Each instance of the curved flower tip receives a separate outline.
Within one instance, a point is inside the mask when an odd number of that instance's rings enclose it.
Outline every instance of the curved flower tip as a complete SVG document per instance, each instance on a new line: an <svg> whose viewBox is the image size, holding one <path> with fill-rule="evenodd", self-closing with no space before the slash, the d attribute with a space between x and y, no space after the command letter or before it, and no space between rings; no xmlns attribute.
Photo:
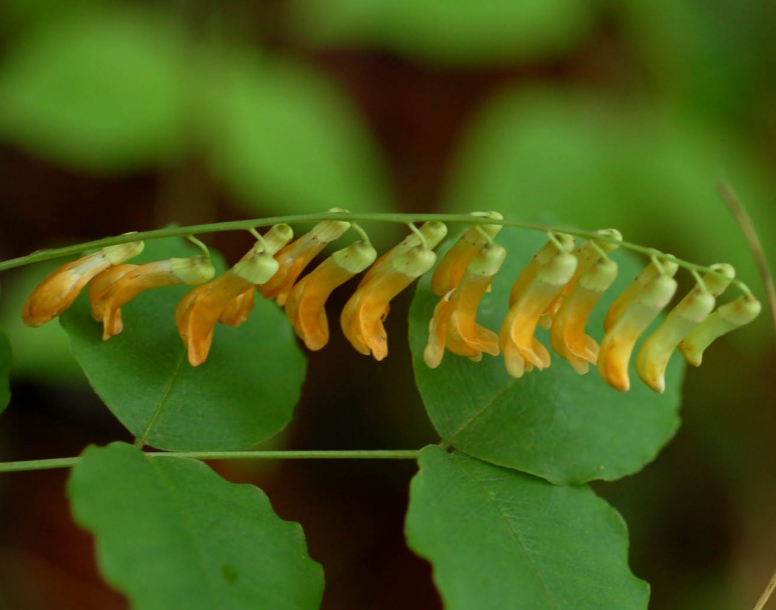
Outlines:
<svg viewBox="0 0 776 610"><path fill-rule="evenodd" d="M761 303L753 296L746 295L719 307L691 332L679 345L680 350L689 364L700 367L704 351L714 340L725 334L752 322L759 314L762 308Z"/></svg>
<svg viewBox="0 0 776 610"><path fill-rule="evenodd" d="M520 285L519 290L512 289L515 298L502 325L499 337L500 346L505 358L505 363L509 374L514 377L519 377L534 366L541 370L549 366L551 361L549 352L534 336L540 317L546 310L548 306L563 290L575 272L577 260L569 251L556 248L550 259L540 260L538 254L531 263L538 261L532 269L530 263L518 279L516 285ZM530 281L526 281L525 274L531 274Z"/></svg>
<svg viewBox="0 0 776 610"><path fill-rule="evenodd" d="M413 249L424 245L418 233L412 232L400 243L377 259L361 279L358 286L360 288L368 283L376 276L390 270L393 261ZM432 249L438 245L445 237L447 233L447 227L443 223L436 221L430 221L423 224L418 230L422 236L427 248Z"/></svg>
<svg viewBox="0 0 776 610"><path fill-rule="evenodd" d="M310 231L292 243L279 250L275 256L279 264L278 272L267 282L255 288L267 299L276 298L278 305L283 306L294 284L301 273L313 259L317 255L324 249L326 245L340 237L350 226L349 222L343 221L327 220L318 224Z"/></svg>
<svg viewBox="0 0 776 610"><path fill-rule="evenodd" d="M483 352L495 356L499 355L498 335L476 323L476 315L480 302L502 264L506 255L506 249L494 243L490 243L482 248L467 267L457 287L446 294L435 308L434 314L429 326L429 339L424 354L424 362L431 368L437 368L443 359L445 349L459 356L464 356L476 361L480 361Z"/></svg>
<svg viewBox="0 0 776 610"><path fill-rule="evenodd" d="M328 321L325 310L325 304L333 290L367 268L376 258L376 250L370 245L359 240L344 249L336 252L293 286L285 303L285 311L297 334L311 351L316 351L322 348L328 343L329 337Z"/></svg>
<svg viewBox="0 0 776 610"><path fill-rule="evenodd" d="M702 284L697 286L670 312L657 330L647 338L639 351L636 362L636 370L643 382L656 392L661 393L665 392L665 372L669 361L677 346L700 324L709 316L715 305L715 297L722 294L736 275L732 266L724 264L711 266L714 273L707 273L702 279Z"/></svg>
<svg viewBox="0 0 776 610"><path fill-rule="evenodd" d="M186 258L174 258L141 265L122 264L111 267L97 274L89 284L89 297L91 304L91 312L94 319L103 323L103 341L122 332L123 326L120 308L144 291L153 288L187 284L193 285L200 284L212 278L215 273L214 267L204 256Z"/></svg>
<svg viewBox="0 0 776 610"><path fill-rule="evenodd" d="M416 246L411 249L389 260L387 264L382 264L379 273L373 274L368 282L359 287L346 304L341 314L340 321L344 335L358 352L367 355L371 354L378 362L388 355L387 336L383 323L390 301L416 279L428 271L434 264L436 257L433 251L422 246Z"/></svg>
<svg viewBox="0 0 776 610"><path fill-rule="evenodd" d="M189 292L179 303L175 312L176 324L182 340L187 350L189 363L193 366L199 366L207 359L212 342L215 325L231 301L242 296L247 292L252 292L255 284L265 282L277 271L278 263L269 253L263 251L263 247L254 247L233 267L216 279ZM234 321L236 318L226 314L225 319ZM239 317L244 310L237 307L239 313L234 315Z"/></svg>
<svg viewBox="0 0 776 610"><path fill-rule="evenodd" d="M628 369L631 355L636 342L640 336L670 301L677 288L677 282L666 274L660 274L649 282L633 299L606 333L600 347L598 362L598 369L603 379L611 386L620 391L627 391L630 387Z"/></svg>
<svg viewBox="0 0 776 610"><path fill-rule="evenodd" d="M438 296L443 296L458 286L469 264L487 243L502 229L502 225L494 224L476 225L468 228L439 262L432 277L431 284L431 291ZM499 213L494 212L472 214L476 216L498 219L504 218Z"/></svg>
<svg viewBox="0 0 776 610"><path fill-rule="evenodd" d="M27 299L22 309L22 319L25 324L32 327L39 327L60 315L69 308L89 281L99 273L113 265L117 265L139 254L145 245L142 241L106 247L92 254L66 264L53 272L40 283Z"/></svg>
<svg viewBox="0 0 776 610"><path fill-rule="evenodd" d="M616 263L610 259L599 259L579 276L572 290L565 299L554 317L550 332L551 345L556 353L567 360L578 374L586 374L589 368L588 363L597 363L599 348L595 340L585 334L586 324L593 309L616 278L618 270Z"/></svg>

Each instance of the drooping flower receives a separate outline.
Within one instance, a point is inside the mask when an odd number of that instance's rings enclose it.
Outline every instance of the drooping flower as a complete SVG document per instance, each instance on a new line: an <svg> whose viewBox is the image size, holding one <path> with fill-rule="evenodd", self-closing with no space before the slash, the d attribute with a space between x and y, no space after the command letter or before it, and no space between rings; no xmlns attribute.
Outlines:
<svg viewBox="0 0 776 610"><path fill-rule="evenodd" d="M450 249L445 254L436 267L431 282L431 291L438 296L444 296L451 290L457 287L463 276L469 264L488 242L495 237L502 228L502 225L494 224L484 224L469 227ZM472 213L473 216L497 219L503 219L502 215L497 212Z"/></svg>
<svg viewBox="0 0 776 610"><path fill-rule="evenodd" d="M550 328L553 323L553 318L560 308L566 296L570 294L580 277L604 255L610 254L616 250L622 240L622 234L614 228L596 231L597 238L586 240L572 252L577 259L577 267L574 275L562 293L549 305L547 310L540 319L539 324L544 328Z"/></svg>
<svg viewBox="0 0 776 610"><path fill-rule="evenodd" d="M700 366L705 349L716 339L725 334L752 322L759 314L762 308L761 304L753 295L743 295L735 300L719 307L713 312L686 337L679 345L680 350L689 364L696 366Z"/></svg>
<svg viewBox="0 0 776 610"><path fill-rule="evenodd" d="M234 328L246 322L253 310L255 304L254 295L255 291L253 285L228 302L219 316L218 322ZM272 226L270 230L264 235L261 242L257 243L254 247L268 254L275 256L290 240L293 236L293 231L288 224L278 224Z"/></svg>
<svg viewBox="0 0 776 610"><path fill-rule="evenodd" d="M549 366L551 361L549 352L534 336L540 317L557 296L561 293L574 274L577 264L577 260L562 241L553 239L534 258L521 274L511 291L510 308L501 328L499 339L501 350L504 355L507 372L512 376L518 378L535 366L541 370Z"/></svg>
<svg viewBox="0 0 776 610"><path fill-rule="evenodd" d="M621 391L627 391L630 386L628 369L631 355L636 342L640 336L670 301L677 288L677 282L667 273L660 273L658 268L656 273L649 273L654 277L644 285L636 278L641 287L634 292L626 308L620 311L606 332L600 347L598 359L598 369L603 379L611 386ZM645 276L646 270L639 277ZM650 267L658 267L653 263Z"/></svg>
<svg viewBox="0 0 776 610"><path fill-rule="evenodd" d="M369 280L358 288L346 304L340 318L341 326L345 336L358 352L367 355L371 354L378 362L388 355L387 336L383 323L388 311L390 301L416 279L428 271L434 265L436 254L428 247L417 245L397 256L393 256L385 263L385 256L378 272L371 274Z"/></svg>
<svg viewBox="0 0 776 610"><path fill-rule="evenodd" d="M575 272L573 289L565 298L553 318L550 334L551 344L556 353L567 360L578 374L587 374L589 367L588 363L597 363L599 347L596 341L584 333L587 321L593 309L616 278L618 270L616 263L609 258L599 258L580 275Z"/></svg>
<svg viewBox="0 0 776 610"><path fill-rule="evenodd" d="M678 269L678 264L670 260L662 260L658 266L653 261L646 267L640 273L612 304L606 314L604 322L604 331L608 331L629 307L636 297L644 292L645 288L659 275L665 275L671 277L675 275Z"/></svg>
<svg viewBox="0 0 776 610"><path fill-rule="evenodd" d="M647 338L639 351L636 361L636 370L642 381L655 391L662 394L665 390L665 371L670 358L676 348L714 309L716 297L721 294L735 277L735 271L732 266L725 264L712 265L713 270L722 275L706 274L698 285L672 310L654 333Z"/></svg>
<svg viewBox="0 0 776 610"><path fill-rule="evenodd" d="M195 285L208 281L214 276L215 270L209 260L203 256L185 258L173 258L140 265L123 264L111 267L97 274L89 284L89 295L93 319L103 322L103 341L123 331L121 307L144 291L152 288L178 285L182 284Z"/></svg>
<svg viewBox="0 0 776 610"><path fill-rule="evenodd" d="M429 328L429 340L424 352L424 362L431 368L437 368L443 359L445 349L457 355L464 356L476 361L481 360L483 351L496 357L499 353L498 335L476 323L476 316L479 304L501 266L506 255L506 250L497 244L489 243L479 250L466 268L456 287L448 291L436 307Z"/></svg>
<svg viewBox="0 0 776 610"><path fill-rule="evenodd" d="M310 231L292 243L279 250L275 256L279 264L279 270L269 281L262 285L257 286L257 290L267 299L275 298L279 306L283 306L294 284L301 273L309 264L325 247L329 243L337 239L350 227L351 223L345 221L327 220L319 223ZM347 210L333 209L329 212L344 212Z"/></svg>
<svg viewBox="0 0 776 610"><path fill-rule="evenodd" d="M543 268L555 258L560 250L570 254L573 250L575 242L573 236L563 233L555 233L555 240L551 240L541 249L537 253L523 270L510 291L509 302L510 309L513 306L521 294L524 293L534 280L539 270Z"/></svg>
<svg viewBox="0 0 776 610"><path fill-rule="evenodd" d="M39 327L57 317L70 307L87 283L99 273L114 265L118 265L142 252L145 242L137 241L103 248L92 254L66 264L53 272L40 283L27 299L22 309L22 319L25 324L32 327Z"/></svg>
<svg viewBox="0 0 776 610"><path fill-rule="evenodd" d="M334 253L311 272L294 285L285 303L285 311L297 334L304 342L308 349L315 351L321 349L328 343L329 337L328 321L325 310L325 304L332 291L371 265L376 257L376 251L371 245L362 241L358 241L345 248Z"/></svg>
<svg viewBox="0 0 776 610"><path fill-rule="evenodd" d="M237 264L216 279L189 292L179 303L174 314L179 333L187 350L189 363L193 366L198 366L206 360L212 343L214 328L228 303L260 283L267 282L278 269L278 264L272 255L264 250L264 245L258 242Z"/></svg>

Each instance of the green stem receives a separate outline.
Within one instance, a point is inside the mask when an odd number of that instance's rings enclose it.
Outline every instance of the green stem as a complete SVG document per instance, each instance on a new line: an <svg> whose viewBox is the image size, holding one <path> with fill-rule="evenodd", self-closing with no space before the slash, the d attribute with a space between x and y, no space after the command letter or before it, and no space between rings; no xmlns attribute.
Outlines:
<svg viewBox="0 0 776 610"><path fill-rule="evenodd" d="M419 450L306 450L292 451L216 451L146 452L147 457L156 459L172 457L205 460L264 459L417 459ZM55 469L72 467L79 461L79 457L62 458L8 462L0 462L0 472L13 472Z"/></svg>
<svg viewBox="0 0 776 610"><path fill-rule="evenodd" d="M420 214L325 212L320 213L278 216L265 218L166 228L143 232L137 232L54 249L41 250L25 256L0 262L0 271L47 260L80 254L86 251L134 241L178 237L187 238L195 234L204 234L225 231L250 230L282 223L319 222L325 220L343 220L363 222L386 222L408 224L432 221L473 225L494 224L549 233L565 233L580 238L615 243L619 246L649 257L656 255L663 260L671 260L687 270L720 275L706 266L694 264L640 245L603 236L599 232L552 226L536 223L464 214ZM749 289L740 281L734 280L734 284L747 293Z"/></svg>

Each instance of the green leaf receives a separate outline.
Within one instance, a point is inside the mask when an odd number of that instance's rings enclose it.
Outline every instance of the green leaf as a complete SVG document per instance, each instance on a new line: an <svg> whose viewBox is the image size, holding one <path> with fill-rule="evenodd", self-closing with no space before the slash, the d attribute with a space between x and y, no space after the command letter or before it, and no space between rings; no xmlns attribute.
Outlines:
<svg viewBox="0 0 776 610"><path fill-rule="evenodd" d="M12 355L11 344L6 335L0 330L0 412L4 411L10 400L10 393L9 376L12 360Z"/></svg>
<svg viewBox="0 0 776 610"><path fill-rule="evenodd" d="M50 273L62 265L62 260L53 260L15 269L0 302L0 326L7 335L13 346L13 378L39 383L83 387L87 382L80 368L74 359L69 346L67 335L58 323L50 323L38 328L31 328L22 323L21 312L25 301L39 283Z"/></svg>
<svg viewBox="0 0 776 610"><path fill-rule="evenodd" d="M137 10L96 10L92 8L46 22L12 47L0 70L0 137L30 151L72 167L101 171L117 171L145 167L169 158L178 149L181 125L179 118L185 72L181 61L183 47L179 30L156 15Z"/></svg>
<svg viewBox="0 0 776 610"><path fill-rule="evenodd" d="M102 326L91 318L88 300L84 293L61 318L75 356L95 390L118 419L137 437L147 444L167 450L234 450L248 447L279 432L288 424L299 396L305 372L305 362L287 318L274 302L266 301L257 296L255 309L247 322L235 329L217 325L210 354L206 362L195 369L190 366L175 324L174 311L178 302L192 288L181 286L147 291L123 307L124 332L103 343ZM172 241L172 245L149 242L144 258L158 259L193 254Z"/></svg>
<svg viewBox="0 0 776 610"><path fill-rule="evenodd" d="M294 20L301 37L328 46L374 45L384 47L415 59L452 65L478 65L559 55L580 41L592 24L593 5L585 0L490 0L484 3L473 0L458 0L454 2L431 0L298 0Z"/></svg>
<svg viewBox="0 0 776 610"><path fill-rule="evenodd" d="M448 610L544 610L635 610L647 607L649 592L648 584L634 577L627 565L627 528L618 513L585 486L555 486L533 477L491 465L456 452L449 454L439 447L429 446L422 450L419 459L420 470L412 482L405 531L410 548L433 563L435 580Z"/></svg>
<svg viewBox="0 0 776 610"><path fill-rule="evenodd" d="M307 68L287 60L262 58L231 48L221 61L212 60L202 70L202 92L211 104L202 123L210 142L209 159L213 170L248 209L264 211L271 209L287 214L319 211L334 207L363 211L384 211L392 208L376 147L352 106L333 82Z"/></svg>
<svg viewBox="0 0 776 610"><path fill-rule="evenodd" d="M716 125L691 114L662 114L653 108L560 88L537 89L507 88L492 97L478 113L463 141L450 180L444 211L462 213L478 210L497 210L509 218L587 228L617 227L629 241L652 245L702 263L728 262L736 267L739 277L762 295L758 273L746 241L729 212L714 190L722 174L739 192L765 244L776 239L776 210L768 203L774 199L774 190L766 169L746 143ZM750 327L759 337L766 337L765 316ZM776 267L776 252L769 252L769 261Z"/></svg>
<svg viewBox="0 0 776 610"><path fill-rule="evenodd" d="M480 363L447 352L438 369L429 369L422 359L428 336L428 326L439 298L430 292L430 272L420 282L410 310L410 341L417 384L427 411L436 429L446 442L480 459L533 474L558 483L577 483L595 479L611 480L636 472L653 459L677 430L683 364L678 357L672 358L666 376L666 393L660 396L646 387L631 369L631 390L625 393L612 389L600 377L594 366L587 375L577 375L566 361L553 353L551 366L543 371L534 370L520 379L511 378L506 372L502 356L495 358L485 355ZM480 307L478 323L498 333L508 310L508 297L511 286L534 255L547 240L542 233L505 228L497 239L508 251L507 258ZM604 316L610 304L641 269L633 258L617 251L613 256L620 266L618 278L591 315L586 331L600 343ZM540 328L536 336L549 347L548 333Z"/></svg>
<svg viewBox="0 0 776 610"><path fill-rule="evenodd" d="M311 610L319 607L323 586L321 566L308 557L303 533L299 525L281 520L273 511L266 494L254 486L226 482L201 461L177 458L148 458L139 450L123 443L114 443L104 448L88 447L74 468L68 483L68 492L76 521L95 535L100 568L107 582L128 596L135 610L168 610L172 608L206 610L270 608L280 610Z"/></svg>

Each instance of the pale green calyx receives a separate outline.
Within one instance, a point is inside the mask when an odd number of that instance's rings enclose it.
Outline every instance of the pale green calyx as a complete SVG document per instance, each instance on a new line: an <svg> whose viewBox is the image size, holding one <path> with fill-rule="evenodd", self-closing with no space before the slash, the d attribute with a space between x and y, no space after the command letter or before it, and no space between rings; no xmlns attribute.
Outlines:
<svg viewBox="0 0 776 610"><path fill-rule="evenodd" d="M144 248L144 241L136 241L102 248L102 253L112 265L118 265L140 254Z"/></svg>
<svg viewBox="0 0 776 610"><path fill-rule="evenodd" d="M362 272L374 262L377 255L376 251L371 245L362 241L358 241L351 244L347 247L332 254L331 257L337 265L353 275Z"/></svg>
<svg viewBox="0 0 776 610"><path fill-rule="evenodd" d="M183 283L189 285L196 285L204 283L212 279L215 274L215 269L210 260L203 256L180 258L173 258L169 259L171 272Z"/></svg>

